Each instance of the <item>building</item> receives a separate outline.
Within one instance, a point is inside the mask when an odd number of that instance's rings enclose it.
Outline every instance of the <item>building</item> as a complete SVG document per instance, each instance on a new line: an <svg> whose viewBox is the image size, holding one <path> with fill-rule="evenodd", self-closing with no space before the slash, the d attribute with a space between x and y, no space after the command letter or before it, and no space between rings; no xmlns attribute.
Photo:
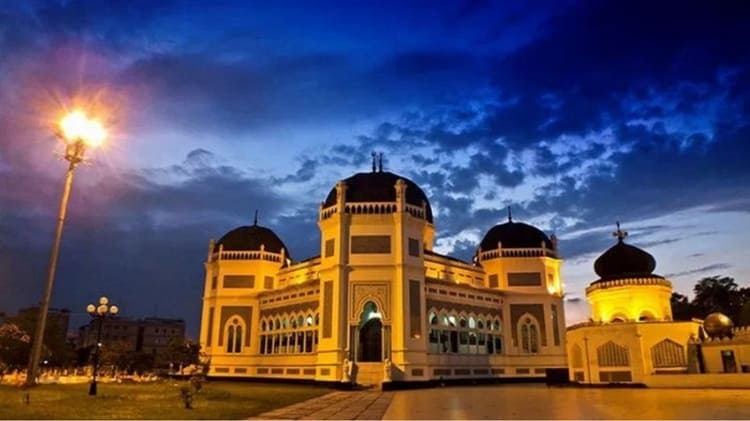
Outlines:
<svg viewBox="0 0 750 421"><path fill-rule="evenodd" d="M52 330L60 336L54 339L64 342L66 341L69 327L70 315L70 310L65 308L49 308L47 314L46 325L47 327L54 326ZM29 320L33 320L35 325L39 315L40 308L36 306L19 309L16 317L20 319Z"/></svg>
<svg viewBox="0 0 750 421"><path fill-rule="evenodd" d="M134 352L142 352L156 355L167 349L171 341L176 339L183 340L185 336L185 324L183 319L158 318L154 317L139 319L132 319L116 317L102 319L101 341L105 343L120 342L126 342ZM97 335L99 319L93 318L89 323L80 327L78 337L78 349L95 346Z"/></svg>
<svg viewBox="0 0 750 421"><path fill-rule="evenodd" d="M511 220L493 227L484 236L471 263L433 251L435 231L431 206L424 192L414 182L390 172L376 171L374 161L372 172L359 173L337 183L319 206L320 256L294 261L283 241L271 229L256 224L240 227L209 243L206 261L200 343L211 358L210 376L304 379L333 382L351 380L368 385L384 381L419 382L441 379L492 378L543 378L547 369L566 369L565 327L557 241L533 226Z"/></svg>
<svg viewBox="0 0 750 421"><path fill-rule="evenodd" d="M594 268L599 277L585 291L591 306L591 318L589 322L569 327L566 334L571 381L583 383L634 383L670 387L692 385L698 387L716 387L736 383L727 376L721 381L697 373L718 373L722 365L716 345L722 345L725 350L729 344L718 339L707 339L702 320L684 321L673 321L670 300L673 286L668 279L653 273L657 263L651 254L624 242L626 234L618 225L615 233L618 242L595 261ZM726 365L736 372L740 369L732 354L732 363ZM736 345L748 341L745 330L737 334L746 338L735 341ZM720 328L708 333L723 332L727 329ZM738 355L746 356L738 350Z"/></svg>

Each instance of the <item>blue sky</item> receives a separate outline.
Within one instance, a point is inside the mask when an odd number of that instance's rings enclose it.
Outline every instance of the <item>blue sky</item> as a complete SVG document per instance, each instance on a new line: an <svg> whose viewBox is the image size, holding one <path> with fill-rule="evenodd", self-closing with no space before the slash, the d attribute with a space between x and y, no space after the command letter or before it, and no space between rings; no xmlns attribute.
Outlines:
<svg viewBox="0 0 750 421"><path fill-rule="evenodd" d="M386 169L411 178L427 192L434 210L438 251L469 259L486 230L505 219L505 206L512 205L515 219L531 223L560 238L564 279L569 298L582 297L585 286L594 279L593 260L615 242L610 234L619 219L631 234L628 241L647 250L657 258L657 273L671 277L677 291L686 294L701 276L728 275L748 286L750 271L745 249L750 226L750 10L743 2L493 2L168 2L28 1L0 5L0 285L0 309L10 312L40 299L64 168L53 124L65 109L84 106L107 124L111 134L107 146L90 154L91 162L77 171L52 304L71 308L82 322L84 305L105 293L130 316L157 315L186 318L189 332L197 332L207 241L251 220L258 207L261 223L276 230L298 259L318 254L317 207L337 180L368 169L370 151L384 152ZM569 324L587 316L582 301L567 305Z"/></svg>

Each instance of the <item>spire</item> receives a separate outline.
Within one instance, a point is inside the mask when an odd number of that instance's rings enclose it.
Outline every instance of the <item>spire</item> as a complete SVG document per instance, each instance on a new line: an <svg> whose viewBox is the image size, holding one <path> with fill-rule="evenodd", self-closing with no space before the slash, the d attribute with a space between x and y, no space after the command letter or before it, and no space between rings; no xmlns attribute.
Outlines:
<svg viewBox="0 0 750 421"><path fill-rule="evenodd" d="M254 221L253 225L256 226L258 225L258 209L256 209L255 212Z"/></svg>
<svg viewBox="0 0 750 421"><path fill-rule="evenodd" d="M375 151L371 152L372 162L372 171L373 173L376 172L376 157L377 155Z"/></svg>
<svg viewBox="0 0 750 421"><path fill-rule="evenodd" d="M512 217L511 206L508 206L507 208L508 222L513 222L512 219Z"/></svg>
<svg viewBox="0 0 750 421"><path fill-rule="evenodd" d="M379 153L379 172L383 172L383 152Z"/></svg>
<svg viewBox="0 0 750 421"><path fill-rule="evenodd" d="M623 239L628 236L628 232L626 231L621 230L620 223L619 221L616 222L617 230L612 233L612 235L618 238L618 242L623 242Z"/></svg>

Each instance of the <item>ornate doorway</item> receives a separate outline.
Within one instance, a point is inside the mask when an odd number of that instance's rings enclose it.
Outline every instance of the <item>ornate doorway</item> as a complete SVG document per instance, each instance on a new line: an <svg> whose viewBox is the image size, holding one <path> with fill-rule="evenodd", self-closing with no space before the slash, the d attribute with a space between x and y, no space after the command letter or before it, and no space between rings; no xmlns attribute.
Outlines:
<svg viewBox="0 0 750 421"><path fill-rule="evenodd" d="M383 325L381 319L381 315L377 310L377 306L372 302L367 302L361 315L359 329L357 360L363 362L379 362L383 360Z"/></svg>

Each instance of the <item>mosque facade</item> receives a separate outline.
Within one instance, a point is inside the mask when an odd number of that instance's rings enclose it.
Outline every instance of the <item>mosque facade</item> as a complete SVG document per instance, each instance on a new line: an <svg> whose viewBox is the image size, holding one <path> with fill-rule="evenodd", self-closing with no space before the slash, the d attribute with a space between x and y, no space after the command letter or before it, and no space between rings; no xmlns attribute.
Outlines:
<svg viewBox="0 0 750 421"><path fill-rule="evenodd" d="M549 369L567 369L565 322L557 241L533 226L510 219L487 230L471 262L438 253L433 249L435 233L431 206L423 190L409 179L374 167L371 172L358 173L337 183L319 206L320 255L295 261L283 241L270 229L256 224L238 227L208 245L199 343L210 358L210 376L291 379L368 384L464 379L543 378ZM667 310L655 307L654 317Z"/></svg>

